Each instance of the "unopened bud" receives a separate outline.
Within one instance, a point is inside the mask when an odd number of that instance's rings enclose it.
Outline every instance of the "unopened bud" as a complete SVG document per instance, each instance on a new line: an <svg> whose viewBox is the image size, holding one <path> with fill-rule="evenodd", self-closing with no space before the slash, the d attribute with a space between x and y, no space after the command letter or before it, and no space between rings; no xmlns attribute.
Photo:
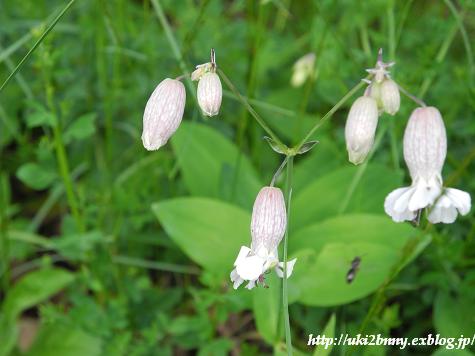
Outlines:
<svg viewBox="0 0 475 356"><path fill-rule="evenodd" d="M388 78L383 81L380 86L380 97L382 108L385 112L391 115L396 114L400 107L400 95L398 86L393 80Z"/></svg>
<svg viewBox="0 0 475 356"><path fill-rule="evenodd" d="M214 116L218 114L221 105L222 97L222 88L221 83L219 77L216 73L212 72L208 72L201 76L198 84L197 95L199 105L204 114L208 116Z"/></svg>
<svg viewBox="0 0 475 356"><path fill-rule="evenodd" d="M376 129L378 121L378 110L376 101L373 97L363 96L355 100L349 112L345 128L345 134L346 144L349 155L349 161L356 165L362 163L368 154L373 144Z"/></svg>
<svg viewBox="0 0 475 356"><path fill-rule="evenodd" d="M166 143L173 133L176 131L180 124L183 116L186 99L186 92L183 83L177 80L166 78L157 86L151 95L146 105L143 117L143 124L142 141L145 148L150 151L157 150Z"/></svg>
<svg viewBox="0 0 475 356"><path fill-rule="evenodd" d="M291 79L291 85L295 87L299 87L303 85L307 80L309 78L314 75L316 57L314 53L309 53L296 61L293 67L293 73Z"/></svg>

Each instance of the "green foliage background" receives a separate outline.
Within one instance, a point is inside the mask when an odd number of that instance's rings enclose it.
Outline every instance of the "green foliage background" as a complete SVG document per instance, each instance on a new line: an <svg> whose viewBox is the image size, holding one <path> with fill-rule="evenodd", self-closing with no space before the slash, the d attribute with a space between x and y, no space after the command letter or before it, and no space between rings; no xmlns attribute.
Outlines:
<svg viewBox="0 0 475 356"><path fill-rule="evenodd" d="M148 355L191 354L207 355L284 353L280 300L280 281L272 274L267 277L268 289L233 290L228 276L240 246L250 244L250 212L259 188L269 183L282 158L263 141L264 132L231 93L226 89L219 117L204 120L188 87L184 121L169 143L157 152L146 152L140 141L143 109L152 90L165 77L176 77L208 60L210 47L216 48L218 65L286 144L295 144L374 64L378 47L384 48L386 60L396 60L391 76L401 85L441 111L448 131L448 155L443 174L448 185L474 193L475 69L472 50L475 26L475 2L467 0L269 1L190 1L83 0L75 2L4 90L0 92L0 182L1 260L0 355ZM342 131L351 100L313 135L320 143L295 162L289 245L290 258L299 257L289 284L290 316L296 354L326 354L324 349L307 346L308 335L371 334L408 338L440 333L444 338L475 335L475 221L472 213L451 225L430 226L424 220L420 227L393 223L383 210L384 197L393 189L410 183L402 155L402 133L414 103L403 96L401 109L395 117L380 117L375 151L369 163L356 167L348 163ZM6 78L66 3L58 0L24 1L0 1L0 81ZM395 347L334 347L331 354L447 354L445 348L423 346L400 350ZM290 85L293 62L308 52L316 53L316 76L299 89ZM361 269L352 285L344 280L353 257L362 256ZM172 33L167 37L152 2L163 8ZM472 355L468 349L450 354Z"/></svg>

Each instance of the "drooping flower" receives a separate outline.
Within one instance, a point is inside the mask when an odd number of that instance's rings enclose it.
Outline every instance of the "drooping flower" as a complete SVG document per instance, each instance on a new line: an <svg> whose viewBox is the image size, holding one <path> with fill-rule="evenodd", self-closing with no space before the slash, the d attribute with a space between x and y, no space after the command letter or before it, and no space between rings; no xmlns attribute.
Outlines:
<svg viewBox="0 0 475 356"><path fill-rule="evenodd" d="M244 281L248 281L246 288L251 289L258 283L262 282L264 274L273 267L276 271L277 275L282 278L284 265L278 259L278 246L284 235L286 230L287 220L285 204L284 198L282 192L279 188L271 187L265 187L260 190L254 204L253 208L251 224L251 234L252 238L251 247L242 246L238 255L234 263L235 267L230 275L231 280L236 290ZM287 262L287 278L291 275L296 259Z"/></svg>
<svg viewBox="0 0 475 356"><path fill-rule="evenodd" d="M315 63L316 57L314 53L308 53L302 57L297 60L293 66L293 71L291 79L291 85L295 87L299 87L303 85L306 81L314 75L315 67Z"/></svg>
<svg viewBox="0 0 475 356"><path fill-rule="evenodd" d="M166 143L171 136L178 128L182 120L186 99L186 92L183 83L178 80L166 78L154 90L147 102L143 117L143 124L142 141L145 148L150 151L157 150Z"/></svg>
<svg viewBox="0 0 475 356"><path fill-rule="evenodd" d="M369 96L362 96L355 100L350 109L346 123L345 130L345 136L346 144L349 156L349 161L356 165L362 163L368 154L373 145L378 119L378 110L376 100Z"/></svg>
<svg viewBox="0 0 475 356"><path fill-rule="evenodd" d="M204 114L211 117L212 116L218 115L222 100L222 88L220 79L218 75L214 72L207 72L201 76L198 83L197 96L198 102L200 107Z"/></svg>
<svg viewBox="0 0 475 356"><path fill-rule="evenodd" d="M393 220L397 222L414 220L419 210L426 208L429 210L428 218L431 223L454 223L458 213L465 216L469 211L471 206L471 199L469 194L460 190L451 188L444 188L441 174L447 151L447 140L445 126L439 110L434 107L419 107L412 112L405 130L404 139L404 157L412 179L412 183L410 187L399 188L390 193L386 198L384 206L387 214L391 216Z"/></svg>

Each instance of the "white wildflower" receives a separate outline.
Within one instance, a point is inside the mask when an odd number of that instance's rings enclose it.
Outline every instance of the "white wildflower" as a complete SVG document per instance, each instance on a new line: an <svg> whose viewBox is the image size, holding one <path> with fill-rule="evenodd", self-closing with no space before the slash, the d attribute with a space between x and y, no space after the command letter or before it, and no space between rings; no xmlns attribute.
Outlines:
<svg viewBox="0 0 475 356"><path fill-rule="evenodd" d="M251 224L251 233L252 237L251 248L242 246L234 264L235 267L230 275L231 280L236 290L244 281L248 281L246 288L251 289L258 283L263 282L264 273L274 267L278 276L283 278L283 262L279 262L277 248L285 233L287 222L285 203L283 195L279 188L271 187L264 187L260 191L254 203ZM291 276L296 259L287 262L287 277Z"/></svg>
<svg viewBox="0 0 475 356"><path fill-rule="evenodd" d="M422 107L414 110L409 119L404 136L404 157L412 179L412 186L396 189L387 196L384 206L386 212L396 222L415 219L419 210L428 208L429 212L428 218L431 223L451 223L455 221L458 213L465 215L469 212L471 205L471 199L468 193L452 188L444 188L441 174L447 151L447 140L445 126L440 112L434 107Z"/></svg>

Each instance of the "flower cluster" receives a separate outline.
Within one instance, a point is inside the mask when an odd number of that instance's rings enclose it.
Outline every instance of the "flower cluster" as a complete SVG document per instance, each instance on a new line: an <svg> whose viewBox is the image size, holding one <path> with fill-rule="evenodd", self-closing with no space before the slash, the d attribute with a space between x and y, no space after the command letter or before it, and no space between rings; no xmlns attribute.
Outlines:
<svg viewBox="0 0 475 356"><path fill-rule="evenodd" d="M345 138L350 161L356 165L363 162L372 148L373 144L379 116L384 112L394 116L400 108L400 97L398 85L390 78L389 68L395 63L384 63L382 59L382 50L380 50L375 68L366 69L371 74L372 80L366 79L365 81L369 84L363 96L356 99L351 108L348 116L345 128Z"/></svg>
<svg viewBox="0 0 475 356"><path fill-rule="evenodd" d="M246 288L250 289L254 288L257 284L264 284L264 274L271 269L274 268L278 276L283 278L284 272L284 264L278 260L278 246L282 239L285 233L287 225L287 218L284 198L282 192L279 188L269 186L261 189L254 203L251 222L251 233L252 239L250 248L246 246L242 246L234 264L235 267L230 275L231 280L236 290L244 281L248 281ZM292 273L296 259L287 262L286 274L288 278Z"/></svg>
<svg viewBox="0 0 475 356"><path fill-rule="evenodd" d="M142 140L144 148L150 151L157 150L165 144L178 128L182 120L186 101L186 92L183 83L178 79L174 79L166 78L157 86L151 95L146 105L143 117L143 125ZM192 80L197 80L198 84L197 95L198 103L204 115L209 116L213 116L218 115L222 99L222 88L220 80L216 72L215 52L211 49L211 62L200 65L198 65L192 75Z"/></svg>
<svg viewBox="0 0 475 356"><path fill-rule="evenodd" d="M419 217L422 209L428 208L428 220L433 223L453 223L458 214L465 215L469 212L471 205L471 199L468 193L452 188L444 188L441 174L447 151L447 140L444 122L438 109L434 107L427 107L418 99L406 94L422 106L413 111L408 121L404 136L404 158L409 170L412 181L412 186L396 189L387 196L384 206L385 211L395 222L414 221ZM346 142L350 163L359 164L363 162L372 148L379 116L384 112L392 115L396 114L400 106L399 86L390 78L388 69L395 63L383 63L382 58L382 51L380 50L375 68L366 70L370 73L370 79L364 79L369 84L365 91L364 96L358 98L351 107L346 124L345 133Z"/></svg>

